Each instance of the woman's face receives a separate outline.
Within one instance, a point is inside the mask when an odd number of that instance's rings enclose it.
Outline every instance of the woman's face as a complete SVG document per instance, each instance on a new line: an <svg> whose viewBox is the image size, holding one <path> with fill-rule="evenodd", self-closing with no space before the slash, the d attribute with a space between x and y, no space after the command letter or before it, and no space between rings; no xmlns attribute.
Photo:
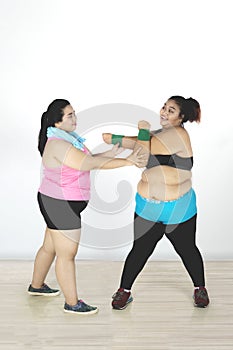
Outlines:
<svg viewBox="0 0 233 350"><path fill-rule="evenodd" d="M182 122L182 119L180 115L180 109L179 107L174 100L168 100L161 109L160 112L160 125L164 128L166 128L180 126Z"/></svg>
<svg viewBox="0 0 233 350"><path fill-rule="evenodd" d="M55 126L58 128L68 132L74 131L76 128L77 122L77 118L75 114L75 112L72 106L71 105L67 105L63 110L64 114L61 122L55 123Z"/></svg>

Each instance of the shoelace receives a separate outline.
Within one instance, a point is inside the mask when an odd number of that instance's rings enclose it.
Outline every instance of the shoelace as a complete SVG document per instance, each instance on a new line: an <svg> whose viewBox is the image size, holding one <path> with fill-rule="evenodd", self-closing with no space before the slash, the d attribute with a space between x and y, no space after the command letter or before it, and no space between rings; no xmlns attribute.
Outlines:
<svg viewBox="0 0 233 350"><path fill-rule="evenodd" d="M121 292L117 291L113 296L113 299L116 300L121 300L125 292L123 291L119 291Z"/></svg>
<svg viewBox="0 0 233 350"><path fill-rule="evenodd" d="M82 308L87 311L91 311L96 309L96 307L91 306L87 304L81 299L80 300L79 298L78 303L80 307L81 308Z"/></svg>
<svg viewBox="0 0 233 350"><path fill-rule="evenodd" d="M40 289L47 290L51 289L47 286L47 284L44 283Z"/></svg>
<svg viewBox="0 0 233 350"><path fill-rule="evenodd" d="M205 290L198 290L197 295L198 298L202 298L206 299L207 297Z"/></svg>

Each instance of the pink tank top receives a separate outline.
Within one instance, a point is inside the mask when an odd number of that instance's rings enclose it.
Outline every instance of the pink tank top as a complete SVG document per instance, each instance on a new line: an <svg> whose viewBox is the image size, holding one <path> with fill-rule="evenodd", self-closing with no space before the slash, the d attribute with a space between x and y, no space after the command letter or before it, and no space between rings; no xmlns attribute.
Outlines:
<svg viewBox="0 0 233 350"><path fill-rule="evenodd" d="M43 165L43 175L40 187L39 188L39 192L50 197L63 200L90 200L90 171L82 171L63 165L59 167L53 168L47 167ZM88 150L85 147L83 153L89 154ZM53 139L55 138L49 138L48 141Z"/></svg>

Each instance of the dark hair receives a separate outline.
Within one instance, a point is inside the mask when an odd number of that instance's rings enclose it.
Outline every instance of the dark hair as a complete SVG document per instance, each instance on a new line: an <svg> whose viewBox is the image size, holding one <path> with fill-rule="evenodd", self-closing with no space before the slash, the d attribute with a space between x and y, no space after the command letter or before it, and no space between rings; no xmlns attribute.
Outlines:
<svg viewBox="0 0 233 350"><path fill-rule="evenodd" d="M38 144L38 149L41 155L42 156L47 140L47 128L51 126L55 126L55 123L62 121L62 118L64 114L64 109L67 105L71 105L69 101L64 99L55 99L48 107L46 112L44 112L41 118L41 128L39 133Z"/></svg>
<svg viewBox="0 0 233 350"><path fill-rule="evenodd" d="M180 96L173 96L168 99L170 100L174 100L179 107L180 109L180 115L182 118L182 123L184 123L188 121L191 122L195 121L199 123L201 119L201 111L199 102L191 97L186 99L184 97Z"/></svg>

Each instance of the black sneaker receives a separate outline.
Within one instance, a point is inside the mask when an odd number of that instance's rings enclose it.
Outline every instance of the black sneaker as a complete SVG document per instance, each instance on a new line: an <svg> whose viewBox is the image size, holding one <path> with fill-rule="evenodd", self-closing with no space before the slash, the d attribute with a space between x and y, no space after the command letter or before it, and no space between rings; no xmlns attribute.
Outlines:
<svg viewBox="0 0 233 350"><path fill-rule="evenodd" d="M78 314L83 315L87 315L94 314L98 312L98 308L96 307L91 306L87 304L82 300L78 300L78 302L76 305L72 306L66 303L64 305L64 312Z"/></svg>
<svg viewBox="0 0 233 350"><path fill-rule="evenodd" d="M41 288L35 288L30 284L29 288L28 289L28 294L37 296L41 295L42 296L56 296L60 294L60 291L56 289L51 289L47 284L46 286L45 282Z"/></svg>
<svg viewBox="0 0 233 350"><path fill-rule="evenodd" d="M199 288L194 290L194 294L193 296L194 300L194 304L196 307L203 308L207 307L209 303L209 299L207 291L205 287L199 287Z"/></svg>
<svg viewBox="0 0 233 350"><path fill-rule="evenodd" d="M129 303L133 301L133 297L131 296L131 292L128 292L124 291L124 288L119 288L117 292L111 297L113 298L112 305L113 309L121 310L126 308L127 307Z"/></svg>

